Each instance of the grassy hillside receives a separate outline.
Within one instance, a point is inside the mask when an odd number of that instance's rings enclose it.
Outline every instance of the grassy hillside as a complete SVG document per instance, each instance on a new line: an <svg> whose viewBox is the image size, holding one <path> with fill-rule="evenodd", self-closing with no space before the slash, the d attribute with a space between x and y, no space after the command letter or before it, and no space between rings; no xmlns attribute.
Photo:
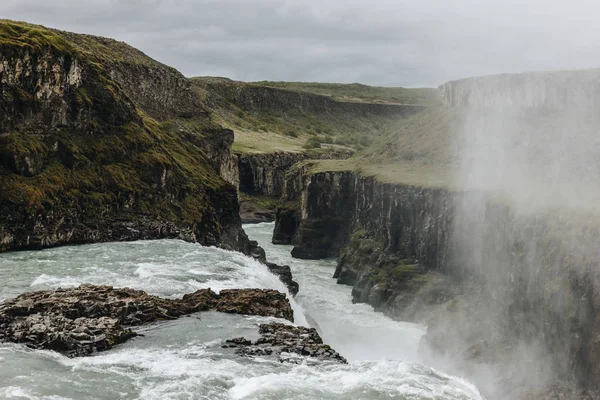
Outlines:
<svg viewBox="0 0 600 400"><path fill-rule="evenodd" d="M212 244L221 243L230 228L239 223L234 189L223 181L217 171L218 155L226 155L232 140L231 133L212 122L185 77L173 69L153 60L126 44L110 39L64 32L26 23L0 20L0 116L0 250L36 246L44 247L71 242L119 240L118 229L142 231L141 223L146 220L156 231L139 233L146 236L178 235L167 231L166 224L174 231L185 229L199 241Z"/></svg>
<svg viewBox="0 0 600 400"><path fill-rule="evenodd" d="M260 81L253 84L269 87L297 91L301 91L328 96L339 101L401 104L428 105L437 102L437 90L433 88L411 88L370 86L357 83L349 84L308 82L286 82Z"/></svg>
<svg viewBox="0 0 600 400"><path fill-rule="evenodd" d="M369 147L364 149L360 154L362 158L379 162L412 162L420 164L428 164L449 165L456 162L461 144L458 140L457 133L464 121L465 116L460 110L436 106L427 109L420 113L407 118L394 121L389 127L387 132L375 139Z"/></svg>
<svg viewBox="0 0 600 400"><path fill-rule="evenodd" d="M249 83L233 81L226 78L210 77L191 78L198 92L214 113L215 121L234 130L235 134L234 151L254 153L280 151L299 152L303 151L320 152L353 152L364 149L374 143L376 139L389 133L400 120L422 108L417 106L392 105L377 94L386 95L387 88L372 88L364 86L368 90L373 89L372 95L376 103L339 101L320 93L314 93L297 89L294 83L287 84L281 83L282 88L275 88L262 83ZM412 89L399 88L403 91L407 90L412 94ZM334 85L341 88L352 85ZM397 91L391 87L390 92ZM419 97L410 95L415 99Z"/></svg>

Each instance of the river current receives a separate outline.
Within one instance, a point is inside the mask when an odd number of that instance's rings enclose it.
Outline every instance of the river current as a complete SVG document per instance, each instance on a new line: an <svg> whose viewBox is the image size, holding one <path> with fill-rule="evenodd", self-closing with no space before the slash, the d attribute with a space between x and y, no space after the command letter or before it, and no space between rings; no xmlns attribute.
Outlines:
<svg viewBox="0 0 600 400"><path fill-rule="evenodd" d="M174 321L156 323L137 330L146 335L91 357L70 359L50 351L31 350L21 345L0 343L0 399L62 400L67 399L176 399L181 400L204 399L346 399L469 400L482 399L477 389L465 380L439 372L420 363L417 350L424 327L413 324L393 321L365 305L351 303L351 288L337 284L331 277L335 268L334 260L311 261L291 259L289 246L270 245L273 223L244 226L249 236L265 248L270 261L291 266L294 277L300 284L300 293L291 301L297 324L317 327L324 341L349 360L349 365L326 363L288 364L265 358L243 358L220 346L225 339L243 336L252 339L258 338L258 324L275 320L270 318L230 315L212 312L200 313ZM77 286L82 283L103 284L141 289L155 295L175 298L208 286L216 291L227 288L274 288L287 293L285 286L261 264L238 253L174 240L160 240L71 246L45 250L0 254L0 300L16 296L25 291Z"/></svg>

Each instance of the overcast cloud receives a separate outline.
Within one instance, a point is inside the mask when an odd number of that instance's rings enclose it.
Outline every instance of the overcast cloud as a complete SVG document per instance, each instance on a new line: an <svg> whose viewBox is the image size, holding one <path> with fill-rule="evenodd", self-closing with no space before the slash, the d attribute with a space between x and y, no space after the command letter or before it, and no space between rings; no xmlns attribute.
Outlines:
<svg viewBox="0 0 600 400"><path fill-rule="evenodd" d="M435 86L449 80L493 73L556 69L591 68L600 66L600 6L597 1L569 0L273 0L0 0L0 17L26 21L66 30L112 37L135 46L157 60L175 67L188 76L213 75L248 81L257 80L352 82L392 86Z"/></svg>

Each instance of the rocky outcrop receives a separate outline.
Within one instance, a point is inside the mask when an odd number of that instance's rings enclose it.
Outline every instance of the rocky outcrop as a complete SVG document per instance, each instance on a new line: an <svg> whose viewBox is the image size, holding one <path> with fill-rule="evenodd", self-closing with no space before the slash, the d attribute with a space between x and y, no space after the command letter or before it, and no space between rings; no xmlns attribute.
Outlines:
<svg viewBox="0 0 600 400"><path fill-rule="evenodd" d="M243 223L272 222L275 218L275 207L282 194L287 171L294 165L306 159L308 156L302 153L282 153L248 154L233 154L229 162L225 164L221 170L222 176L238 188L240 204L240 214Z"/></svg>
<svg viewBox="0 0 600 400"><path fill-rule="evenodd" d="M234 314L269 316L287 319L293 322L293 312L285 295L274 290L246 289L223 290L218 294L208 289L199 290L175 300L159 298L138 290L105 286L82 285L78 288L51 290L27 293L0 303L0 340L25 344L31 348L54 350L69 356L82 356L109 349L114 346L138 335L130 328L159 320L175 319L181 316L200 311L216 311Z"/></svg>
<svg viewBox="0 0 600 400"><path fill-rule="evenodd" d="M519 356L514 352L519 346L544 349L537 365L551 365L557 377L591 386L600 379L597 337L600 315L596 299L600 282L595 271L600 270L595 244L600 228L593 218L568 214L533 214L520 210L501 198L478 192L457 192L442 188L380 183L374 178L347 171L314 173L307 169L296 171L287 184L291 197L300 197L295 207L278 209L275 238L291 237L295 256L312 257L339 256L335 275L340 283L353 285L353 301L365 302L393 317L428 323L428 331L422 344L456 359L498 360L503 355ZM294 225L289 214L297 221Z"/></svg>
<svg viewBox="0 0 600 400"><path fill-rule="evenodd" d="M175 237L208 245L225 245L247 253L247 239L241 228L235 189L219 177L219 170L229 155L234 133L214 124L185 77L175 70L159 63L121 42L88 35L79 35L11 21L0 21L0 247L0 251L38 248L89 242Z"/></svg>
<svg viewBox="0 0 600 400"><path fill-rule="evenodd" d="M284 283L292 296L296 296L299 290L299 284L293 280L292 272L290 267L286 265L280 266L274 263L268 262L266 258L266 253L262 247L258 246L258 242L254 241L250 241L250 249L251 247L250 256L252 257L267 267L271 273L278 276L281 282Z"/></svg>
<svg viewBox="0 0 600 400"><path fill-rule="evenodd" d="M244 193L251 195L259 195L278 198L282 195L285 179L286 172L295 164L308 158L307 155L300 153L280 153L254 154L238 154L239 172L239 190Z"/></svg>
<svg viewBox="0 0 600 400"><path fill-rule="evenodd" d="M307 359L314 359L322 361L332 361L338 363L346 364L348 362L328 345L324 344L316 329L298 326L294 326L278 323L260 324L259 331L261 337L253 343L245 338L238 338L227 340L222 347L227 348L236 348L236 353L245 356L277 356L280 362L285 362L301 363Z"/></svg>
<svg viewBox="0 0 600 400"><path fill-rule="evenodd" d="M280 279L286 286L292 296L296 296L299 290L299 286L298 282L294 281L293 278L290 266L286 265L281 266L274 263L269 262L265 262L266 265L271 273L277 275Z"/></svg>

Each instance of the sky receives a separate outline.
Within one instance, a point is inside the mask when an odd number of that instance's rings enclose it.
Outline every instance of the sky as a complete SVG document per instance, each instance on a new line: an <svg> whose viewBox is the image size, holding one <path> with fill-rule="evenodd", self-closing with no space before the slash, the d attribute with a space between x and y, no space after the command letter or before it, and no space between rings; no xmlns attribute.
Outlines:
<svg viewBox="0 0 600 400"><path fill-rule="evenodd" d="M497 73L563 69L595 68L600 66L600 2L594 0L250 0L0 0L0 17L30 22L65 30L111 37L128 43L154 58L179 70L186 76L222 76L245 81L267 80L359 83L387 86L436 86L450 80Z"/></svg>

